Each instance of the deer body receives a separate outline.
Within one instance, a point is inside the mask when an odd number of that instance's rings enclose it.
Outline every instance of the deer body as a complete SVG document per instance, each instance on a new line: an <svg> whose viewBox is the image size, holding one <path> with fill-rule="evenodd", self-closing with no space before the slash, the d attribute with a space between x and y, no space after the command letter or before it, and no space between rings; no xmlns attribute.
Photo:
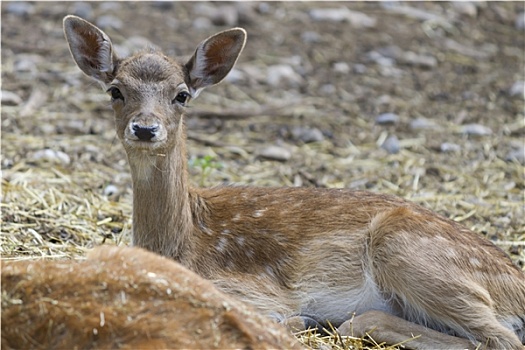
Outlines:
<svg viewBox="0 0 525 350"><path fill-rule="evenodd" d="M179 348L196 349L254 348L261 349L301 349L299 345L285 329L256 313L254 309L221 293L210 283L172 260L136 247L117 247L104 246L96 248L88 254L87 260L77 261L3 261L1 279L2 294L1 339L2 349L171 349Z"/></svg>
<svg viewBox="0 0 525 350"><path fill-rule="evenodd" d="M207 189L193 188L189 185L186 163L184 108L189 99L196 97L203 88L220 82L234 65L244 45L246 33L241 28L224 31L202 42L191 59L183 65L157 52L143 52L121 60L113 54L110 39L99 29L78 17L68 16L63 23L73 57L82 71L100 81L111 95L118 135L127 153L133 181L133 244L172 258L211 281L223 291L253 305L263 313L285 323L296 315L325 324L329 322L347 331L361 329L361 334L375 327L374 337L396 342L394 334L404 334L408 339L414 329L424 335L407 345L421 349L440 343L449 348L466 348L480 342L490 348L521 349L525 336L525 276L499 248L458 224L419 206L396 197L365 192L333 189L285 188L261 188L238 186L226 186ZM363 327L349 327L347 322L355 312L361 318Z"/></svg>

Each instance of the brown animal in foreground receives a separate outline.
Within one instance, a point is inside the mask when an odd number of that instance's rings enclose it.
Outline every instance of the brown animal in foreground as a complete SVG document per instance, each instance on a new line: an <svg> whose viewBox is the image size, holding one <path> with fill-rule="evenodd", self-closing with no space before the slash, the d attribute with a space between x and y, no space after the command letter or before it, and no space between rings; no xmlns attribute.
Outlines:
<svg viewBox="0 0 525 350"><path fill-rule="evenodd" d="M139 248L123 248L102 246L89 253L87 261L3 261L1 276L2 291L1 340L1 349L173 349L177 348L220 349L234 348L239 349L301 349L300 345L284 327L260 315L252 308L220 292L209 282L171 260Z"/></svg>
<svg viewBox="0 0 525 350"><path fill-rule="evenodd" d="M472 231L423 207L393 196L341 189L273 188L222 186L208 189L191 187L188 180L184 110L191 99L196 97L203 88L219 83L233 67L245 44L246 32L239 28L223 31L203 41L188 62L180 63L156 51L144 51L123 59L116 57L109 36L89 22L74 16L67 16L64 21L65 34L74 60L82 71L102 83L110 94L115 117L117 134L125 149L130 164L133 186L133 244L172 258L214 283L223 291L254 306L263 313L283 322L304 324L330 323L339 327L342 333L354 332L358 335L371 330L375 339L394 343L421 334L419 338L406 344L415 348L473 348L480 343L488 348L521 349L525 336L525 277L504 252ZM358 316L352 324L347 323L354 313Z"/></svg>

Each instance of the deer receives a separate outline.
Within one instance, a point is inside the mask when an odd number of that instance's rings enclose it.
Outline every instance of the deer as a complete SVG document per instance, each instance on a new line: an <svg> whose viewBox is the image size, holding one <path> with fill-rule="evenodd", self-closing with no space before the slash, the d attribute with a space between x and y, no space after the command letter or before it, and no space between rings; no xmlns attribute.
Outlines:
<svg viewBox="0 0 525 350"><path fill-rule="evenodd" d="M202 41L187 62L169 57L159 51L145 49L125 58L118 58L108 35L85 19L67 15L63 22L65 35L72 57L81 71L101 84L110 96L118 136L126 153L131 172L133 196L132 223L132 245L169 257L211 282L220 290L252 306L262 314L289 327L336 327L342 335L372 334L374 339L392 343L419 335L404 345L418 349L453 348L523 349L525 338L525 275L502 249L480 235L453 221L422 206L395 196L359 190L317 188L261 187L237 185L222 185L201 189L190 184L187 164L185 108L201 91L222 81L235 65L246 43L247 32L241 28L226 29Z"/></svg>
<svg viewBox="0 0 525 350"><path fill-rule="evenodd" d="M1 349L172 349L176 348L219 349L231 348L246 349L303 349L298 341L282 326L261 315L248 305L232 298L217 290L212 284L171 259L137 247L121 247L105 245L93 249L84 260L33 260L3 261L1 273L2 301L1 326Z"/></svg>

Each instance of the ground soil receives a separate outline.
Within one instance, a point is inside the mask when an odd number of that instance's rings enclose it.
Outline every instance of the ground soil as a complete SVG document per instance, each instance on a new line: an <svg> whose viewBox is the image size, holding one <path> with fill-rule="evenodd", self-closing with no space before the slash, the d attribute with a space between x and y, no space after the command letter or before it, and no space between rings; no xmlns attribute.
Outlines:
<svg viewBox="0 0 525 350"><path fill-rule="evenodd" d="M310 186L355 188L395 194L417 202L459 222L494 241L525 268L524 159L523 139L525 134L523 101L524 31L518 22L525 5L519 2L469 3L461 5L446 2L408 3L270 2L266 3L107 3L36 2L15 7L12 2L2 2L2 90L16 94L13 99L2 98L2 253L4 258L24 258L36 256L77 257L96 244L129 244L131 204L131 183L125 154L116 137L108 96L73 64L62 31L62 18L69 13L82 14L103 27L122 54L148 43L163 48L169 55L190 55L199 42L215 32L234 26L242 26L248 31L248 42L235 70L225 82L202 93L189 110L189 152L193 184L239 183L266 186ZM361 19L316 19L315 10L335 8L340 15L349 9L369 16ZM398 116L386 124L375 120L385 112ZM277 155L260 156L268 146L278 146Z"/></svg>

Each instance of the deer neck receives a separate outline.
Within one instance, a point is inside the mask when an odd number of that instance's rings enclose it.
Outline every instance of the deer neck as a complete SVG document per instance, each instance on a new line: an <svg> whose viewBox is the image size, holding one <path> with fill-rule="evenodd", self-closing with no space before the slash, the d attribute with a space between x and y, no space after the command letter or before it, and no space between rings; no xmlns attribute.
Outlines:
<svg viewBox="0 0 525 350"><path fill-rule="evenodd" d="M132 155L129 151L128 156L132 175L133 187L133 245L138 246L175 259L179 261L184 260L184 256L191 251L190 237L193 226L186 160L185 139L180 137L174 147L158 153L134 151Z"/></svg>

